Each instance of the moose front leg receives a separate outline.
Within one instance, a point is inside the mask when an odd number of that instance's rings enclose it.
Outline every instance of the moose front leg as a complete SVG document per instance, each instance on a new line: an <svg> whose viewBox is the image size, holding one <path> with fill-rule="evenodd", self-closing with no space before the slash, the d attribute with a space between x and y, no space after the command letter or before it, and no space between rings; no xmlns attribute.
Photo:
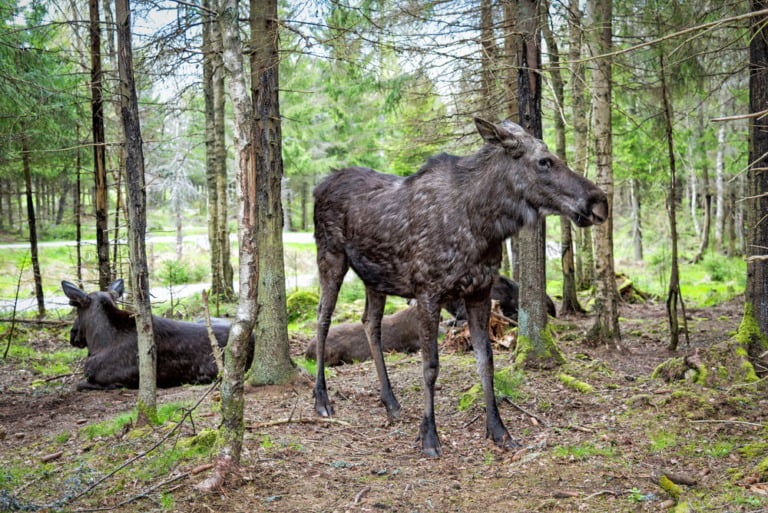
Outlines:
<svg viewBox="0 0 768 513"><path fill-rule="evenodd" d="M322 250L318 247L318 266L321 291L321 296L318 308L317 348L317 374L314 387L315 409L318 415L326 417L333 414L325 378L325 345L331 322L331 318L337 301L339 291L345 275L348 269L348 264L346 258L343 254L337 254Z"/></svg>
<svg viewBox="0 0 768 513"><path fill-rule="evenodd" d="M470 334L478 372L482 385L486 407L486 437L491 438L500 448L514 448L519 446L510 436L500 417L495 397L493 381L494 377L494 368L491 344L488 332L490 312L490 294L477 298L465 298Z"/></svg>
<svg viewBox="0 0 768 513"><path fill-rule="evenodd" d="M440 312L440 305L434 302L418 300L418 306L420 329L419 328L423 366L424 390L424 413L420 428L419 438L422 443L422 453L428 457L439 457L442 453L441 445L437 433L435 420L434 401L434 390L439 371L439 362L437 340Z"/></svg>
<svg viewBox="0 0 768 513"><path fill-rule="evenodd" d="M385 304L386 296L366 287L366 303L362 321L376 368L380 384L380 398L386 409L388 417L392 420L399 418L401 407L393 392L384 360L381 338L381 323Z"/></svg>

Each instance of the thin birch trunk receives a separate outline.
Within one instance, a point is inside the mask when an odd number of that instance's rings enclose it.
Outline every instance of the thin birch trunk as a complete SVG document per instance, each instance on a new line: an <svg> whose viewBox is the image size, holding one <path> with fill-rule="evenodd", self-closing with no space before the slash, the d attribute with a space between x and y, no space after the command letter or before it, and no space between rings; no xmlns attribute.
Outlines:
<svg viewBox="0 0 768 513"><path fill-rule="evenodd" d="M130 7L129 0L116 0L116 18L118 45L118 64L121 95L121 116L124 129L126 157L125 161L129 200L128 217L130 234L128 238L131 264L131 278L138 343L139 369L139 388L137 400L138 417L137 425L157 422L156 393L156 351L154 339L146 249L146 194L144 170L143 144L141 135L137 96L133 72Z"/></svg>

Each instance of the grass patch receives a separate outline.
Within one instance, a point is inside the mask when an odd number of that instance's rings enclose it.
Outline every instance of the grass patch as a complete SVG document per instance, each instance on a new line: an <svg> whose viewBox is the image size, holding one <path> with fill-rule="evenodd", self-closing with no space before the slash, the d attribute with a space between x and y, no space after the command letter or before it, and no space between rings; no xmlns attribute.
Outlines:
<svg viewBox="0 0 768 513"><path fill-rule="evenodd" d="M80 433L88 439L93 439L99 437L103 438L112 436L123 430L126 425L135 422L137 417L137 412L135 408L133 410L119 414L113 419L90 425L81 428ZM161 404L157 406L158 423L162 425L169 421L174 422L180 421L184 413L192 404L190 401L184 401Z"/></svg>
<svg viewBox="0 0 768 513"><path fill-rule="evenodd" d="M521 389L525 381L525 374L521 369L505 368L494 373L494 392L498 400L508 398L513 401L518 401L524 397ZM474 406L476 402L483 397L483 391L480 383L476 383L459 397L458 411L464 411Z"/></svg>

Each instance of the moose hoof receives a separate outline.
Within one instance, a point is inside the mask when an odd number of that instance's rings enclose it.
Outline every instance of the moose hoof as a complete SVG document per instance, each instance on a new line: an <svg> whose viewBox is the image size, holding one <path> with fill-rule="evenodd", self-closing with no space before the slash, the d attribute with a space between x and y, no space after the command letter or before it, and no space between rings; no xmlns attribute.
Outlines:
<svg viewBox="0 0 768 513"><path fill-rule="evenodd" d="M494 437L494 443L500 448L504 450L513 449L517 449L522 446L514 440L509 434L505 432L502 436L498 437Z"/></svg>
<svg viewBox="0 0 768 513"><path fill-rule="evenodd" d="M402 409L398 402L393 403L395 404L385 404L386 409L387 413L388 419L392 421L396 420L401 416Z"/></svg>
<svg viewBox="0 0 768 513"><path fill-rule="evenodd" d="M423 448L422 451L423 455L428 458L438 458L442 456L442 451L440 446L436 447L428 448Z"/></svg>

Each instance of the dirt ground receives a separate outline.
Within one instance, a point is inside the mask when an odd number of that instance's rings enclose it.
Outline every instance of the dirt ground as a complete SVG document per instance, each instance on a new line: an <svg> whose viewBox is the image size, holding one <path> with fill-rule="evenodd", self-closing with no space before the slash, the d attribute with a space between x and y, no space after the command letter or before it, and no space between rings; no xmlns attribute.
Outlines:
<svg viewBox="0 0 768 513"><path fill-rule="evenodd" d="M15 363L0 360L0 510L56 511L301 512L609 512L666 511L678 504L688 504L688 511L749 512L768 511L768 487L753 467L768 456L768 396L760 385L714 390L683 382L671 384L649 378L656 366L668 359L664 305L625 305L621 313L625 354L587 347L581 343L593 320L587 316L562 318L554 322L558 343L570 362L561 369L526 371L516 399L498 403L507 427L522 449L502 452L485 438L483 402L479 401L460 411L459 400L477 381L473 355L442 353L436 407L443 457L423 459L416 439L423 405L420 356L389 356L389 373L404 411L400 420L391 424L378 400L378 382L371 362L336 367L327 380L337 415L328 423L314 416L311 380L303 377L289 386L252 388L246 393L246 430L241 473L219 492L204 495L193 488L211 472L199 468L210 459L183 458L155 472L153 460L208 427L217 427L220 416L215 392L203 401L192 416L155 449L107 478L86 495L75 498L89 486L154 445L170 432L168 425L142 431L126 429L116 434L88 439L82 427L109 419L133 407L136 391L74 392L77 375L51 381L47 386L31 386L39 376ZM688 310L691 346L682 346L678 356L728 339L741 319L742 303L737 299L713 308ZM159 402L197 400L208 387L198 386L160 390ZM56 337L42 335L29 343L59 349L68 343L65 329ZM563 384L558 374L567 373L594 387L585 394ZM496 349L496 370L511 366L512 352ZM299 355L305 340L294 336L292 351ZM661 474L677 482L676 488L661 487Z"/></svg>

